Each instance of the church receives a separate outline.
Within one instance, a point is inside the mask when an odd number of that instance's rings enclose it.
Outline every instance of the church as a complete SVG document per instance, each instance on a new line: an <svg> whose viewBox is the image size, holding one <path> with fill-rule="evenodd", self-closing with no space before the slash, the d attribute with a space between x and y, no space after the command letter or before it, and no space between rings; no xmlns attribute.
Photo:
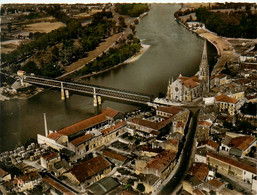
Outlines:
<svg viewBox="0 0 257 195"><path fill-rule="evenodd" d="M201 62L199 67L199 71L195 76L191 77L187 77L183 76L180 74L177 80L170 82L169 80L169 83L167 91L167 95L166 98L173 101L186 102L190 102L204 95L209 92L209 85L210 87L209 78L209 68L207 56L207 44L205 39L205 41L202 55Z"/></svg>

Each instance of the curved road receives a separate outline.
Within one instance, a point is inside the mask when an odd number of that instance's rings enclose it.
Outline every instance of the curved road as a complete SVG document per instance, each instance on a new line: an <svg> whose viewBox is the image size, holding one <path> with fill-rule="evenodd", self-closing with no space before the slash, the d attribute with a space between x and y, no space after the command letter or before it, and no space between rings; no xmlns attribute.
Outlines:
<svg viewBox="0 0 257 195"><path fill-rule="evenodd" d="M185 143L184 149L182 154L181 161L177 170L173 178L166 184L160 192L159 195L163 195L172 194L181 183L186 174L189 167L190 160L192 153L192 148L194 141L194 137L196 129L198 112L199 112L199 108L190 108L190 110L193 115L191 120L191 124L189 130L186 142Z"/></svg>

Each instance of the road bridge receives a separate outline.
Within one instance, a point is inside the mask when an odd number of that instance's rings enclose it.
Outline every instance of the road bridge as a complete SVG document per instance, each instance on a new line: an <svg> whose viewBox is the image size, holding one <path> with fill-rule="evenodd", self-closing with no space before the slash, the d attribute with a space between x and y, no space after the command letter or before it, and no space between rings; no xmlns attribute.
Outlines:
<svg viewBox="0 0 257 195"><path fill-rule="evenodd" d="M94 97L94 106L101 104L101 97L105 97L132 102L142 104L146 104L152 100L151 96L144 94L130 91L99 86L94 85L77 83L73 82L67 82L54 79L51 79L33 76L23 75L18 75L22 85L25 83L33 84L43 86L51 87L56 88L60 88L61 90L61 97L62 99L69 98L69 91L72 91L79 92L91 95L95 96Z"/></svg>

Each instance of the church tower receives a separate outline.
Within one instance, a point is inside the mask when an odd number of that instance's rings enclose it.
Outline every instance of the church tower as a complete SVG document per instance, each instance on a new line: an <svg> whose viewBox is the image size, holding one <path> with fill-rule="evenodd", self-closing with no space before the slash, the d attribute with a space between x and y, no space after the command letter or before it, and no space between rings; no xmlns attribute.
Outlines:
<svg viewBox="0 0 257 195"><path fill-rule="evenodd" d="M202 56L200 65L199 70L199 80L202 80L204 85L203 89L204 89L205 92L209 92L209 68L207 54L207 41L205 40Z"/></svg>

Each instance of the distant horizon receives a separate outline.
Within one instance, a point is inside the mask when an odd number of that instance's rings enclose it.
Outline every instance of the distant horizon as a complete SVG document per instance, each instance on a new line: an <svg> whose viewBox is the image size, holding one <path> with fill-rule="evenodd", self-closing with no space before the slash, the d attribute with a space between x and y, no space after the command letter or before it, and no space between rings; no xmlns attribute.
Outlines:
<svg viewBox="0 0 257 195"><path fill-rule="evenodd" d="M157 0L159 1L151 0L105 0L86 0L88 1L82 0L44 0L46 1L38 0L13 0L2 0L0 4L46 4L84 4L111 3L179 3L224 3L226 2L231 3L256 3L256 0L249 0L246 2L245 1L231 0L227 1L223 0L212 0L208 1L204 0L189 0L185 1L183 0Z"/></svg>

